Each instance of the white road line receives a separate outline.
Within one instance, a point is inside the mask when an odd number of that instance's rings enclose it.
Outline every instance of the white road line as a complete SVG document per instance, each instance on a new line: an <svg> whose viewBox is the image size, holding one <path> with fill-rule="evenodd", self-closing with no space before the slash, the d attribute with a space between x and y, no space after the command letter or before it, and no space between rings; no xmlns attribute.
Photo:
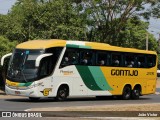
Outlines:
<svg viewBox="0 0 160 120"><path fill-rule="evenodd" d="M158 120L158 118L154 118L148 117L149 118L141 117L81 117L79 118L86 119L90 119L103 120Z"/></svg>
<svg viewBox="0 0 160 120"><path fill-rule="evenodd" d="M25 109L27 110L23 110L26 111L31 111L31 109Z"/></svg>

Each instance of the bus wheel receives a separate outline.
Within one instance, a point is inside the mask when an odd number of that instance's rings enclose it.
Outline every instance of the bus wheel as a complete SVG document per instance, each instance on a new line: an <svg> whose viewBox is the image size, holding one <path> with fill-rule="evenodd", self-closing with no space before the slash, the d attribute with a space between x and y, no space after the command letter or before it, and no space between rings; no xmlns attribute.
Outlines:
<svg viewBox="0 0 160 120"><path fill-rule="evenodd" d="M123 90L122 97L122 99L126 100L130 99L131 95L131 90L130 86L125 86Z"/></svg>
<svg viewBox="0 0 160 120"><path fill-rule="evenodd" d="M132 92L132 99L139 99L140 93L140 89L138 88L134 88Z"/></svg>
<svg viewBox="0 0 160 120"><path fill-rule="evenodd" d="M37 101L41 98L37 97L30 97L28 98L32 101Z"/></svg>
<svg viewBox="0 0 160 120"><path fill-rule="evenodd" d="M69 90L68 86L63 85L65 86L62 85L58 90L56 98L57 101L62 101L66 100L66 99L69 94Z"/></svg>

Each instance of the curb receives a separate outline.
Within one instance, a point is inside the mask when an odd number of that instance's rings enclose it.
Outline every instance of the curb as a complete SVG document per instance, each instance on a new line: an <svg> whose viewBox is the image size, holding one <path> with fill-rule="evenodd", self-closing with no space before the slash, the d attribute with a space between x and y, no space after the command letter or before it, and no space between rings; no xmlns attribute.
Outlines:
<svg viewBox="0 0 160 120"><path fill-rule="evenodd" d="M0 95L6 95L6 93L4 91L0 90Z"/></svg>

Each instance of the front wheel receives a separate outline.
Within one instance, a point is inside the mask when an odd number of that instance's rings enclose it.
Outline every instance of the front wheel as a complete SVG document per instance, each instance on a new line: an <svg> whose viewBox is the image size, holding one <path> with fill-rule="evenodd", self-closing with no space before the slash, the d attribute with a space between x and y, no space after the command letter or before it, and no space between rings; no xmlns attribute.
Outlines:
<svg viewBox="0 0 160 120"><path fill-rule="evenodd" d="M125 86L123 90L122 97L122 99L126 100L130 99L131 95L131 88L129 86Z"/></svg>
<svg viewBox="0 0 160 120"><path fill-rule="evenodd" d="M67 87L65 86L61 86L58 90L56 98L57 101L62 101L66 100L68 95L69 95L69 91Z"/></svg>

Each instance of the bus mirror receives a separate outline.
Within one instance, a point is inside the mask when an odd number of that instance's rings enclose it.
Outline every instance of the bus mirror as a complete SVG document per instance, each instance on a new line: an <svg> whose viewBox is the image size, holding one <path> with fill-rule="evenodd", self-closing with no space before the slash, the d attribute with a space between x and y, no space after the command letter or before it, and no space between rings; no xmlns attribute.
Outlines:
<svg viewBox="0 0 160 120"><path fill-rule="evenodd" d="M12 55L12 53L9 53L5 55L1 58L1 66L3 66L4 62L4 60Z"/></svg>
<svg viewBox="0 0 160 120"><path fill-rule="evenodd" d="M43 54L37 57L36 60L35 66L38 67L39 67L40 61L45 57L47 57L53 55L52 53L47 53L49 54Z"/></svg>

